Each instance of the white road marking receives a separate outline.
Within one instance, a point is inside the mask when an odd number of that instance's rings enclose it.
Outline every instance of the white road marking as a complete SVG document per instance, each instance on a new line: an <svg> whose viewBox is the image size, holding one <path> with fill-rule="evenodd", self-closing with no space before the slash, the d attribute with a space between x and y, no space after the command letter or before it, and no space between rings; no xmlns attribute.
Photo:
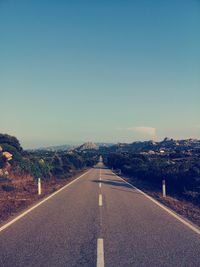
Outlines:
<svg viewBox="0 0 200 267"><path fill-rule="evenodd" d="M97 239L97 265L95 266L100 267L104 267L104 250L103 239L99 239L101 238Z"/></svg>
<svg viewBox="0 0 200 267"><path fill-rule="evenodd" d="M168 213L174 217L179 221L181 222L196 233L200 235L200 229L199 229L191 223L182 218L176 213L165 206L151 197L147 194L145 193L141 190L131 184L122 178L115 174L116 176L117 177L122 180L126 183L130 185L133 188L142 194L147 198L153 202Z"/></svg>
<svg viewBox="0 0 200 267"><path fill-rule="evenodd" d="M102 206L102 196L103 195L99 194L99 206Z"/></svg>
<svg viewBox="0 0 200 267"><path fill-rule="evenodd" d="M1 227L0 228L0 232L7 228L26 215L30 212L32 211L51 198L63 190L67 187L68 187L75 182L90 172L92 170L90 170L88 171L77 178L71 182L61 188L55 192L38 203L32 207L21 214L19 215L15 218Z"/></svg>
<svg viewBox="0 0 200 267"><path fill-rule="evenodd" d="M100 184L99 182L99 188L103 187L102 186L101 182Z"/></svg>

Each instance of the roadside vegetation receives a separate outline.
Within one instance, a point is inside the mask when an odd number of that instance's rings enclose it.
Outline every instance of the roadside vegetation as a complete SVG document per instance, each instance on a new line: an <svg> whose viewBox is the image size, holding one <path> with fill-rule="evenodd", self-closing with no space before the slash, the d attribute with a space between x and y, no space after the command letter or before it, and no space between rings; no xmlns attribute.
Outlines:
<svg viewBox="0 0 200 267"><path fill-rule="evenodd" d="M122 173L130 177L146 181L150 183L156 187L161 188L162 180L165 179L167 186L168 193L172 195L177 195L182 197L195 203L196 204L200 205L200 158L186 158L182 159L178 158L175 158L171 155L165 156L151 155L147 155L124 153L110 153L105 158L105 164L111 168L121 170Z"/></svg>

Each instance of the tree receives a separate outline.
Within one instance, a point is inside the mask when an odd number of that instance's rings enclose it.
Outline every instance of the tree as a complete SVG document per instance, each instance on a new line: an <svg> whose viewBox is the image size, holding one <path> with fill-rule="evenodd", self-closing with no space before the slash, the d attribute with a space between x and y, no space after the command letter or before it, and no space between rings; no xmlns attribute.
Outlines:
<svg viewBox="0 0 200 267"><path fill-rule="evenodd" d="M11 147L15 147L20 153L22 151L22 147L21 147L20 143L16 137L5 134L0 134L0 144L7 144L13 146Z"/></svg>

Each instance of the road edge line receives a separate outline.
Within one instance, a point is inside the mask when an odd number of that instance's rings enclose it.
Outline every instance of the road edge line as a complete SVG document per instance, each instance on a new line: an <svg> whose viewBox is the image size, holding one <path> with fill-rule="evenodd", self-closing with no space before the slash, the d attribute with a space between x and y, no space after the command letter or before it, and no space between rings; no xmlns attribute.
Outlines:
<svg viewBox="0 0 200 267"><path fill-rule="evenodd" d="M134 186L133 185L122 178L115 174L116 176L117 177L122 180L126 183L130 185L133 188L142 194L147 198L153 202L168 213L174 217L179 221L181 222L196 233L200 235L200 229L197 228L198 226L197 227L193 225L188 221L185 220L187 219L184 219L178 214L174 211L159 202L152 197L147 194L141 190Z"/></svg>
<svg viewBox="0 0 200 267"><path fill-rule="evenodd" d="M11 221L0 227L0 232L1 232L16 222L29 213L35 209L48 200L59 193L66 188L81 178L85 175L89 173L91 170L91 169L89 170L85 173L81 175L72 181L61 188L59 189L55 192L50 195L42 200L38 203L33 206L27 210L23 212L19 215L13 219Z"/></svg>

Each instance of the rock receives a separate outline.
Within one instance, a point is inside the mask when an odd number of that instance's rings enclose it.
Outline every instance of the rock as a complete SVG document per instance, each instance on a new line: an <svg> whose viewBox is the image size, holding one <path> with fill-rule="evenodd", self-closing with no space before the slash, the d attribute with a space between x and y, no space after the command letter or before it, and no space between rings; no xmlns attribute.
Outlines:
<svg viewBox="0 0 200 267"><path fill-rule="evenodd" d="M12 156L13 156L11 153L7 152L3 152L4 159L5 157L7 161L8 161L12 160Z"/></svg>

